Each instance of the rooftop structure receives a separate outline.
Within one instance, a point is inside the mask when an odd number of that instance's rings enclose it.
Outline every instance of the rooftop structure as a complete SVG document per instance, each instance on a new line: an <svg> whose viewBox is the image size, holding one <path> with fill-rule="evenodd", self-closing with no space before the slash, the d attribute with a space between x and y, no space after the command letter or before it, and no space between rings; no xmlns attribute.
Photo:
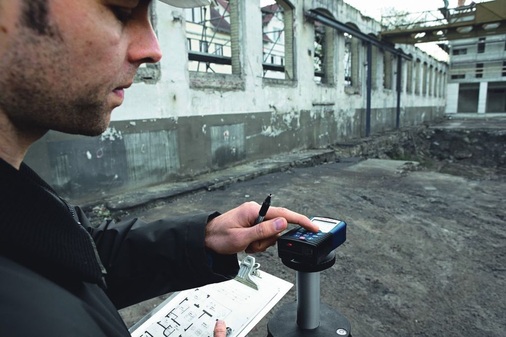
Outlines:
<svg viewBox="0 0 506 337"><path fill-rule="evenodd" d="M462 5L455 8L449 8L444 0L445 6L434 11L428 11L420 13L409 13L393 15L388 17L383 17L382 22L384 28L381 33L381 39L394 43L411 44L427 42L442 41L479 37L502 34L506 34L506 0L497 0L478 3L472 2L468 5Z"/></svg>

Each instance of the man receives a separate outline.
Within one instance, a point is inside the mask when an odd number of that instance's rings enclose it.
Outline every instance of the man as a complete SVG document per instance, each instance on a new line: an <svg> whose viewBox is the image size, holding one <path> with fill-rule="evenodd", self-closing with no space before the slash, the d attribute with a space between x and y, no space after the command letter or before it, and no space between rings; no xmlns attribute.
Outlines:
<svg viewBox="0 0 506 337"><path fill-rule="evenodd" d="M286 228L288 222L297 223L313 231L317 230L307 217L283 208L270 207L264 222L254 226L260 206L251 201L223 214L218 213L169 218L147 224L136 219L120 223L106 222L98 228L91 228L81 210L65 202L22 161L29 147L49 130L93 136L98 135L107 128L112 110L122 103L126 88L130 87L137 69L142 63L160 61L161 52L148 17L149 0L0 0L0 336L130 336L116 310L120 308L171 291L229 279L237 273L238 268L236 252L260 252L274 244L278 234ZM215 337L225 337L225 324L220 320L215 327ZM185 1L163 0L173 5L182 5Z"/></svg>

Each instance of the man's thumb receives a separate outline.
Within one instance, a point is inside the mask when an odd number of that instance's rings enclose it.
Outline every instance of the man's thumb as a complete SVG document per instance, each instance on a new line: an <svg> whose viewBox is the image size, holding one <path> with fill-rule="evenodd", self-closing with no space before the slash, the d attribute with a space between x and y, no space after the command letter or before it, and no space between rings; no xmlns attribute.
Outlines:
<svg viewBox="0 0 506 337"><path fill-rule="evenodd" d="M226 337L226 332L227 330L225 322L222 320L217 320L215 326L213 336L216 337Z"/></svg>
<svg viewBox="0 0 506 337"><path fill-rule="evenodd" d="M278 218L271 220L267 220L249 228L254 232L247 238L252 242L259 241L271 238L275 236L281 232L286 229L287 225L286 220L282 218Z"/></svg>

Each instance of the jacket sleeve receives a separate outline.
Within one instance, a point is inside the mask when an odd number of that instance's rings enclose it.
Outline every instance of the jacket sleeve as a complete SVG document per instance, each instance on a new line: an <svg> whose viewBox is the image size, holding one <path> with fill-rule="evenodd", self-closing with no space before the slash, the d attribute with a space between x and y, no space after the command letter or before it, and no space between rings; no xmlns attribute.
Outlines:
<svg viewBox="0 0 506 337"><path fill-rule="evenodd" d="M149 223L136 219L129 220L117 223L108 221L97 228L90 230L95 241L101 260L107 271L106 279L107 287L107 292L113 303L119 308L134 304L172 291L186 289L223 281L235 277L239 267L236 255L220 255L206 250L204 245L205 227L210 217L215 215L202 214L177 217L171 217Z"/></svg>

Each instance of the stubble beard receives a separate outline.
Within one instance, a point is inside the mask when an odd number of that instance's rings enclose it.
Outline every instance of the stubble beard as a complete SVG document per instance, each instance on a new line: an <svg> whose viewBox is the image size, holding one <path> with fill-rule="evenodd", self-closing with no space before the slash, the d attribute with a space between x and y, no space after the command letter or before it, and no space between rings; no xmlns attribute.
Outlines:
<svg viewBox="0 0 506 337"><path fill-rule="evenodd" d="M65 69L44 68L40 66L28 66L21 57L8 63L9 67L0 80L0 107L9 117L12 122L21 129L37 129L54 130L68 133L94 136L102 133L108 126L110 113L105 103L105 98L101 98L99 94L99 88L76 88L75 84L79 79L62 77L57 74L65 75ZM48 79L54 79L60 83L51 83Z"/></svg>
<svg viewBox="0 0 506 337"><path fill-rule="evenodd" d="M72 78L72 67L80 60L72 60L67 51L65 43L57 27L53 26L46 26L28 27L21 21L18 32L10 49L5 52L0 61L0 108L8 117L15 127L22 131L37 131L44 133L48 130L54 130L67 133L95 136L101 134L108 126L112 109L106 105L107 89L98 85L85 85L79 82L79 78Z"/></svg>

